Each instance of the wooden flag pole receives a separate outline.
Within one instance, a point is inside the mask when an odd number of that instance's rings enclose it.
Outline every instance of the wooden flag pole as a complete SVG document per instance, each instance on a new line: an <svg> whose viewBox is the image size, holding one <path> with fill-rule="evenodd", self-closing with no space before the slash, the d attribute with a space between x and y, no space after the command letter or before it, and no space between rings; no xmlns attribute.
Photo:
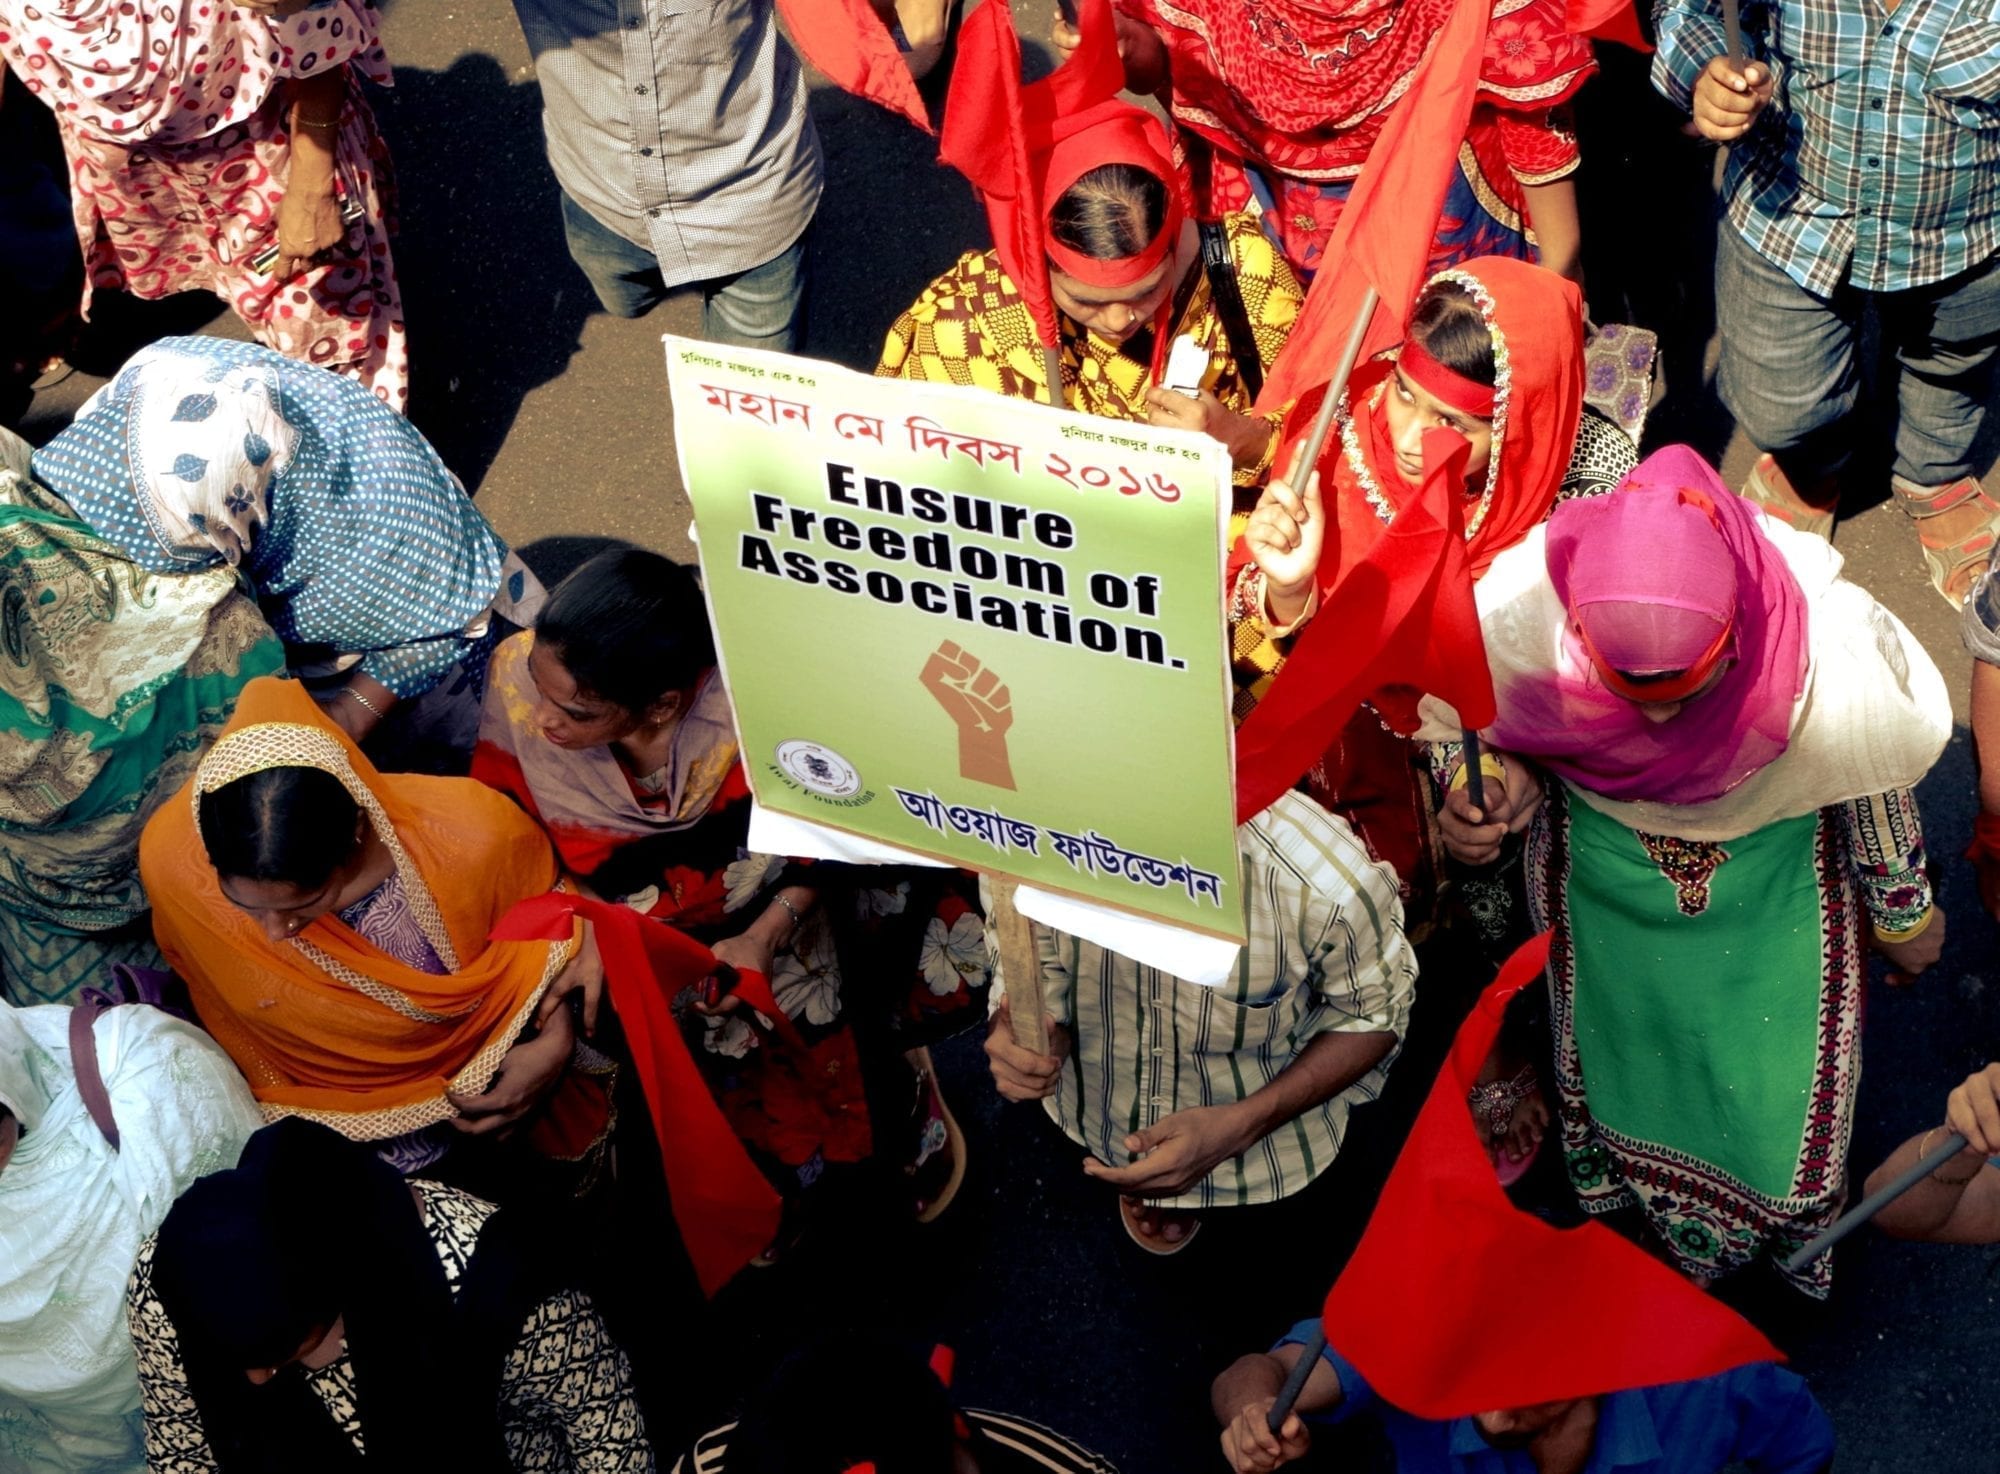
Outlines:
<svg viewBox="0 0 2000 1474"><path fill-rule="evenodd" d="M1968 1143L1963 1135L1953 1131L1938 1147L1860 1203L1786 1260L1787 1271L1798 1273L1872 1218L1891 1202L1905 1193L1964 1150Z"/></svg>

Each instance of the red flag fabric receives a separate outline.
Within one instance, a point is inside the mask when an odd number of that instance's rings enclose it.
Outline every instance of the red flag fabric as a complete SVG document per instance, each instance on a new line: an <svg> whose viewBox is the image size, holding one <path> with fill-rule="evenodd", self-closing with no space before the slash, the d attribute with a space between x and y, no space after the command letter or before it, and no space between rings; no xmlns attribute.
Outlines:
<svg viewBox="0 0 2000 1474"><path fill-rule="evenodd" d="M1384 1189L1357 1250L1326 1298L1324 1320L1329 1341L1388 1403L1420 1417L1445 1419L1709 1376L1753 1362L1783 1360L1776 1348L1742 1317L1600 1222L1563 1230L1515 1207L1498 1184L1491 1160L1477 1137L1466 1098L1494 1042L1507 999L1540 979L1550 945L1547 932L1516 952L1470 1014Z"/></svg>
<svg viewBox="0 0 2000 1474"><path fill-rule="evenodd" d="M1048 275L1046 209L1036 157L1052 149L1061 122L1116 96L1124 83L1109 0L1084 0L1079 17L1080 45L1065 63L1035 85L1022 85L1020 43L1007 0L985 0L963 24L940 139L940 158L964 174L978 192L986 212L1001 265L1021 293L1043 347L1059 347L1059 328Z"/></svg>
<svg viewBox="0 0 2000 1474"><path fill-rule="evenodd" d="M1495 718L1495 700L1476 608L1461 510L1469 441L1440 427L1424 436L1425 473L1422 485L1370 550L1325 597L1270 690L1236 732L1237 818L1242 823L1275 801L1316 762L1359 704L1384 685L1410 685L1452 703L1468 726L1483 727Z"/></svg>
<svg viewBox="0 0 2000 1474"><path fill-rule="evenodd" d="M1644 33L1633 0L1565 0L1565 28L1573 34L1623 44L1644 54L1654 50Z"/></svg>
<svg viewBox="0 0 2000 1474"><path fill-rule="evenodd" d="M687 1047L670 1004L682 989L711 975L718 965L710 949L672 928L625 907L554 890L518 903L493 928L493 940L550 940L571 935L574 916L591 921L604 967L609 998L627 1038L652 1119L677 1225L704 1293L711 1296L773 1241L780 1224L782 1202L729 1125ZM797 1035L760 974L741 972L735 991L796 1045Z"/></svg>
<svg viewBox="0 0 2000 1474"><path fill-rule="evenodd" d="M867 98L902 115L926 133L934 132L924 103L903 53L869 0L778 0L778 9L798 50L842 90Z"/></svg>
<svg viewBox="0 0 2000 1474"><path fill-rule="evenodd" d="M1478 92L1492 0L1458 0L1410 88L1392 110L1338 218L1297 324L1271 369L1256 405L1261 412L1279 408L1329 381L1367 287L1375 286L1382 302L1363 344L1363 359L1402 340L1409 312L1428 272L1430 249Z"/></svg>

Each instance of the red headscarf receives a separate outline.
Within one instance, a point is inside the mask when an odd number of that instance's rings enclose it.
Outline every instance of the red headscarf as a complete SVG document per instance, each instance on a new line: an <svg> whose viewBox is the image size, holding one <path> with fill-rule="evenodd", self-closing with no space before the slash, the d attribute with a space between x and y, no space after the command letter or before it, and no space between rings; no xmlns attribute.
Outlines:
<svg viewBox="0 0 2000 1474"><path fill-rule="evenodd" d="M1355 177L1377 138L1387 111L1410 88L1412 76L1455 7L1454 0L1259 0L1254 7L1238 0L1120 0L1120 8L1158 30L1169 51L1175 120L1235 158L1299 179L1324 183ZM1482 101L1547 108L1570 98L1595 68L1588 40L1568 31L1563 0L1530 0L1487 28L1481 67Z"/></svg>
<svg viewBox="0 0 2000 1474"><path fill-rule="evenodd" d="M1116 100L1124 79L1108 0L1083 0L1079 23L1082 41L1069 59L1042 81L1023 87L1018 36L1006 0L989 0L964 23L940 141L940 157L964 173L982 198L1003 270L1021 292L1044 346L1058 346L1058 326L1050 286L1050 257L1077 279L1114 289L1143 279L1175 249L1186 208L1185 190L1164 125L1143 110ZM1067 188L1091 169L1112 162L1134 163L1167 184L1167 220L1149 243L1133 256L1105 262L1082 255L1051 240L1048 210Z"/></svg>
<svg viewBox="0 0 2000 1474"><path fill-rule="evenodd" d="M1461 378L1463 396L1439 394L1469 414L1493 421L1493 443L1483 490L1464 508L1471 573L1476 580L1497 556L1550 516L1567 470L1583 412L1584 365L1581 295L1574 283L1542 268L1508 258L1479 258L1437 274L1426 284L1453 281L1472 296L1493 337L1499 379L1492 391ZM1416 494L1397 474L1386 419L1377 394L1394 372L1394 362L1379 359L1355 371L1347 399L1357 410L1328 440L1318 466L1337 537L1322 557L1318 580L1324 598L1360 562L1383 534L1387 521L1375 501L1397 509ZM1322 391L1302 396L1288 418L1276 465L1289 472L1291 456L1319 413ZM1232 552L1231 576L1251 559L1241 538ZM1418 370L1434 392L1451 389L1449 382Z"/></svg>
<svg viewBox="0 0 2000 1474"><path fill-rule="evenodd" d="M1465 1099L1496 1039L1505 1005L1523 987L1539 981L1550 941L1545 933L1516 952L1469 1016L1378 1201L1363 1239L1326 1300L1324 1315L1329 1340L1389 1404L1421 1417L1444 1419L1710 1376L1751 1362L1782 1360L1777 1350L1742 1317L1600 1222L1563 1230L1514 1207L1498 1184L1491 1160L1478 1139Z"/></svg>

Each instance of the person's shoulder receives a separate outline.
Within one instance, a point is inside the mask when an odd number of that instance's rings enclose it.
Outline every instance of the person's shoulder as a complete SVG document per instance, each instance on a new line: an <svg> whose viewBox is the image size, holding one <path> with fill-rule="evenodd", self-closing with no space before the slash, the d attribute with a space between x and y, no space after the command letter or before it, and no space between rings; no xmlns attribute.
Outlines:
<svg viewBox="0 0 2000 1474"><path fill-rule="evenodd" d="M1006 1461L991 1474L1006 1474L1010 1471L1036 1471L1040 1474L1119 1474L1115 1465L1066 1437L1030 1420L1010 1414L968 1408L963 1411L967 1422L991 1444L998 1447ZM982 1470L988 1470L990 1461L981 1459Z"/></svg>

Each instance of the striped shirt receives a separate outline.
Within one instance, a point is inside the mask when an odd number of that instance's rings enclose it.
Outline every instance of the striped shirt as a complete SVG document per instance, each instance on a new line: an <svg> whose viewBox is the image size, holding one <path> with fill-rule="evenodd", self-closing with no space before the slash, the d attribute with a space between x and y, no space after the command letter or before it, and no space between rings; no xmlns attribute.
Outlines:
<svg viewBox="0 0 2000 1474"><path fill-rule="evenodd" d="M515 8L537 68L551 168L568 196L606 228L654 254L666 286L732 275L763 265L791 247L812 220L822 187L821 154L807 108L802 63L778 30L774 0L730 0L717 4L689 4L679 0L515 0Z"/></svg>
<svg viewBox="0 0 2000 1474"><path fill-rule="evenodd" d="M981 1474L1118 1474L1114 1465L1058 1434L1025 1419L976 1409L965 1409L962 1415L977 1436L977 1454ZM728 1442L738 1424L732 1422L709 1432L675 1463L670 1474L726 1474Z"/></svg>
<svg viewBox="0 0 2000 1474"><path fill-rule="evenodd" d="M1346 824L1294 791L1237 830L1250 935L1231 980L1220 987L1202 987L1067 934L1035 926L1048 1014L1069 1026L1073 1046L1058 1090L1043 1104L1069 1137L1112 1166L1129 1163L1124 1137L1179 1110L1236 1103L1273 1081L1319 1034L1334 1032L1405 1034L1416 978L1415 954L1405 936L1395 873L1372 859ZM1332 1162L1341 1145L1350 1109L1380 1094L1393 1053L1352 1086L1276 1129L1245 1154L1220 1163L1201 1183L1160 1206L1197 1209L1271 1202L1300 1191ZM1004 995L1004 978L996 973L991 1007Z"/></svg>
<svg viewBox="0 0 2000 1474"><path fill-rule="evenodd" d="M1730 148L1724 185L1731 223L1751 246L1809 291L1824 298L1844 283L1871 291L1893 291L1937 282L1983 264L2000 249L2000 5L1994 0L1904 0L1886 11L1878 0L1745 0L1742 11L1746 51L1772 67L1777 82L1773 100L1750 132ZM1719 0L1661 0L1653 75L1656 87L1682 107L1690 107L1693 87L1709 60L1726 52Z"/></svg>

